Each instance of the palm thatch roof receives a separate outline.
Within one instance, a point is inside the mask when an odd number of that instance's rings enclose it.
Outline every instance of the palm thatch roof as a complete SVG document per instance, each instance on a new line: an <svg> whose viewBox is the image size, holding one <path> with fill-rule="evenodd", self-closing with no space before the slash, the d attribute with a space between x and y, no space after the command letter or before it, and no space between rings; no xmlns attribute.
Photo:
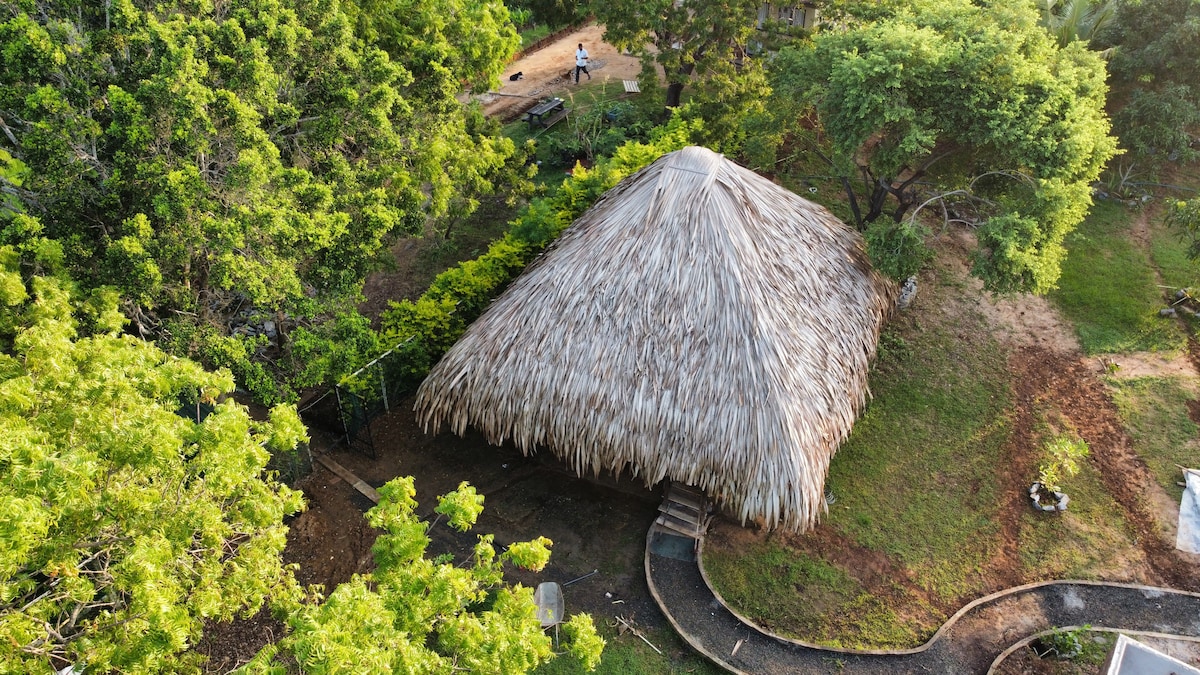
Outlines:
<svg viewBox="0 0 1200 675"><path fill-rule="evenodd" d="M418 391L415 409L426 430L448 424L460 436L472 425L495 445L511 439L526 454L545 446L579 473L630 470L650 486L665 478L698 486L746 521L798 530L809 528L824 509L823 488L830 459L849 431L867 396L867 376L882 324L894 301L896 287L870 267L860 236L825 209L708 150L694 146L666 155L616 186L566 230L486 311L433 369Z"/></svg>

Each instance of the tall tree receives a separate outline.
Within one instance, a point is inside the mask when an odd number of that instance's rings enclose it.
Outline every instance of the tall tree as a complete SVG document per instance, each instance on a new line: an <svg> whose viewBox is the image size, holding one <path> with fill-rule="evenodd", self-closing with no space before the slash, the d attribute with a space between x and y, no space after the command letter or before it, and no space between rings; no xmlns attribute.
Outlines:
<svg viewBox="0 0 1200 675"><path fill-rule="evenodd" d="M0 246L0 515L0 673L49 673L73 663L89 672L171 673L195 670L199 657L186 651L200 637L203 621L255 613L266 600L291 598L297 586L281 559L286 530L283 519L303 507L300 494L277 483L265 468L271 454L292 452L306 434L293 407L273 408L269 421L253 421L242 406L222 398L234 388L230 375L205 372L195 363L168 356L148 342L118 334L123 320L111 289L79 294L70 280L59 276L23 276L20 254L10 246ZM176 413L179 407L199 402L214 406L201 423ZM46 269L56 266L51 244L36 261Z"/></svg>
<svg viewBox="0 0 1200 675"><path fill-rule="evenodd" d="M484 90L494 86L507 61L520 45L520 39L511 22L507 7L500 0L358 0L355 19L365 37L388 52L392 59L414 75L416 83L430 93L443 91L429 98L446 101L444 93L450 94L450 101L465 85L474 90Z"/></svg>
<svg viewBox="0 0 1200 675"><path fill-rule="evenodd" d="M235 0L219 3L154 3L144 0L87 5L49 0L15 3L0 21L0 146L32 171L16 190L44 225L44 235L59 242L83 284L114 286L129 300L125 309L139 331L219 364L237 351L243 362L264 350L285 346L287 330L350 307L359 296L364 275L377 266L394 237L421 232L428 219L445 213L462 184L481 192L509 167L514 144L471 121L455 97L464 81L479 85L492 81L517 42L502 5L486 2L401 3L377 20L389 30L377 37L402 59L355 34L355 6L335 0ZM270 339L231 337L231 318L250 309L271 320ZM245 386L267 375L238 372ZM19 243L20 232L8 229L5 241ZM438 12L456 10L455 22Z"/></svg>
<svg viewBox="0 0 1200 675"><path fill-rule="evenodd" d="M1200 86L1195 85L1200 74L1200 0L1114 0L1117 10L1109 30L1103 37L1102 45L1115 49L1110 64L1114 94L1114 127L1124 146L1133 152L1139 161L1159 162L1170 159L1191 160L1198 156L1193 135L1200 124Z"/></svg>
<svg viewBox="0 0 1200 675"><path fill-rule="evenodd" d="M732 0L728 2L711 2L704 0L607 0L593 3L592 8L598 20L605 25L604 40L619 48L631 50L640 56L644 71L653 72L656 63L664 69L668 83L666 105L672 109L680 104L682 90L694 79L729 73L737 68L736 61L749 58L744 48L754 29L760 4L757 0Z"/></svg>
<svg viewBox="0 0 1200 675"><path fill-rule="evenodd" d="M912 273L923 249L910 216L931 196L959 195L971 211L948 217L976 224L979 242L973 270L991 290L1047 292L1059 277L1064 238L1084 216L1090 204L1090 186L1116 149L1104 111L1106 89L1104 63L1078 41L1060 49L1039 25L1033 7L1009 3L974 4L965 0L916 0L887 6L864 3L871 12L840 29L818 33L811 45L783 49L775 63L773 108L793 115L788 127L810 136L815 150L823 152L842 180L859 226L866 229L874 258L898 277Z"/></svg>

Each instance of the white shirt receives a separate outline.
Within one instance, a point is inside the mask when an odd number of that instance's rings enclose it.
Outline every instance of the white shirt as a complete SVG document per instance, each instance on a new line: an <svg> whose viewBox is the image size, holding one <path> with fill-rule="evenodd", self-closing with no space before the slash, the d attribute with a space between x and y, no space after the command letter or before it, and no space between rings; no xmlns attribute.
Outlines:
<svg viewBox="0 0 1200 675"><path fill-rule="evenodd" d="M577 67L584 67L588 65L588 59L589 55L586 49L578 49L576 53L576 63Z"/></svg>

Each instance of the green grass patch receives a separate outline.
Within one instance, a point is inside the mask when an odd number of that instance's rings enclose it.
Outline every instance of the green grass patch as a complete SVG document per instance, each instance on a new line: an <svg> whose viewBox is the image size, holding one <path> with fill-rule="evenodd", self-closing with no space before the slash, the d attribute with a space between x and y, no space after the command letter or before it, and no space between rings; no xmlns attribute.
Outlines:
<svg viewBox="0 0 1200 675"><path fill-rule="evenodd" d="M1122 578L1139 552L1122 516L1122 509L1104 488L1099 471L1084 460L1078 475L1064 480L1062 486L1070 501L1066 512L1056 514L1035 512L1032 507L1021 516L1019 546L1022 566L1030 578L1042 579L1059 578L1089 579Z"/></svg>
<svg viewBox="0 0 1200 675"><path fill-rule="evenodd" d="M856 597L861 590L858 584L844 571L821 560L817 560L771 543L763 543L739 550L711 550L704 555L704 569L725 599L769 629L810 636L821 631L826 614Z"/></svg>
<svg viewBox="0 0 1200 675"><path fill-rule="evenodd" d="M999 477L995 467L1003 465L1002 450L1010 435L1010 412L1013 402L1005 353L992 337L983 317L964 301L962 280L946 276L923 284L921 304L935 309L901 314L881 338L879 357L869 382L874 397L835 456L826 484L836 497L824 522L858 545L883 554L895 565L906 569L911 582L895 578L888 587L866 586L854 570L812 560L801 539L792 547L705 551L705 567L720 593L740 611L784 633L807 640L848 647L914 647L926 639L947 618L943 608L976 597L987 588L982 571L993 558L1001 542Z"/></svg>
<svg viewBox="0 0 1200 675"><path fill-rule="evenodd" d="M524 49L530 46L553 33L555 29L547 24L533 24L519 31L519 36L521 40L521 48Z"/></svg>
<svg viewBox="0 0 1200 675"><path fill-rule="evenodd" d="M1183 490L1176 483L1182 479L1178 465L1194 467L1200 454L1200 443L1197 439L1197 425L1189 418L1188 404L1197 400L1197 395L1175 378L1146 377L1142 378L1110 380L1114 400L1133 442L1135 451L1146 463L1161 486L1175 499L1180 499Z"/></svg>
<svg viewBox="0 0 1200 675"><path fill-rule="evenodd" d="M844 570L825 561L809 557L771 543L763 543L739 551L715 550L706 553L704 563L706 572L728 602L773 632L831 646L852 647L909 647L921 642L925 627L900 617L886 603L870 594ZM858 641L863 636L870 636L869 645Z"/></svg>
<svg viewBox="0 0 1200 675"><path fill-rule="evenodd" d="M968 315L915 327L887 339L871 384L874 398L833 460L827 484L837 497L826 521L864 547L885 552L911 570L918 584L948 601L978 592L977 570L990 557L997 541L999 500L995 470L1009 433L1007 411L1012 403L1004 357L978 315ZM954 292L951 284L941 292Z"/></svg>
<svg viewBox="0 0 1200 675"><path fill-rule="evenodd" d="M614 628L606 625L598 625L601 634L608 643L604 649L601 662L595 671L590 671L590 675L719 675L724 672L691 649L672 631L666 628L650 630L639 629L646 638L664 653L660 654L632 633L618 634ZM584 675L588 673L578 661L568 656L562 656L532 671L534 675ZM603 621L597 617L597 624Z"/></svg>
<svg viewBox="0 0 1200 675"><path fill-rule="evenodd" d="M1159 224L1152 221L1150 251L1152 261L1158 269L1161 283L1169 289L1196 288L1200 285L1200 265L1187 257L1187 244L1179 238L1178 234Z"/></svg>
<svg viewBox="0 0 1200 675"><path fill-rule="evenodd" d="M1164 303L1149 253L1132 242L1128 235L1133 213L1121 205L1108 200L1094 204L1090 214L1066 242L1069 253L1063 265L1059 288L1049 296L1064 314L1075 325L1084 351L1089 354L1147 351L1176 351L1183 349L1185 338L1174 322L1161 319L1156 314Z"/></svg>

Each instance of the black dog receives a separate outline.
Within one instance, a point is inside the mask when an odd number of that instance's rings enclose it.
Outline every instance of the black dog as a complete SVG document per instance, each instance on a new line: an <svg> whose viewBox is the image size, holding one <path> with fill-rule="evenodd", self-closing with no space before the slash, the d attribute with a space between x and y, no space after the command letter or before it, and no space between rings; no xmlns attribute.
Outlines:
<svg viewBox="0 0 1200 675"><path fill-rule="evenodd" d="M523 72L518 72L514 74L509 76L509 80L512 81L517 81L523 78Z"/></svg>

